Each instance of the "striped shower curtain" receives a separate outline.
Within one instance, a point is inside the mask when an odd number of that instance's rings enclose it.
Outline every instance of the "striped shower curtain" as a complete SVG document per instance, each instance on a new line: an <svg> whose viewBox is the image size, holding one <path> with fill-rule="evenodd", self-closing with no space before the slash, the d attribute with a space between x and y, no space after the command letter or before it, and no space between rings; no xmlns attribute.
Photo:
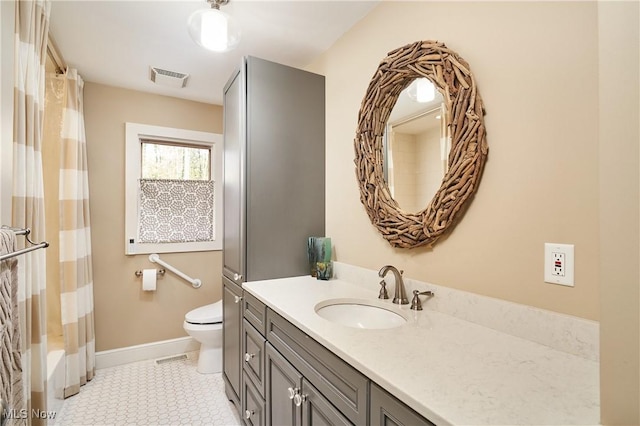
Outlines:
<svg viewBox="0 0 640 426"><path fill-rule="evenodd" d="M60 270L61 312L65 352L65 366L66 373L64 398L79 393L81 385L92 379L95 373L95 347L93 313L93 288L89 207L89 195L86 145L83 110L83 81L76 70L70 69L62 76L56 77L64 79L65 93L64 107L62 115L61 148L59 186L60 214Z"/></svg>
<svg viewBox="0 0 640 426"><path fill-rule="evenodd" d="M16 227L30 228L32 240L43 241L45 237L43 176L41 147L44 109L44 86L47 37L49 24L50 4L49 0L33 0L29 1L16 1L15 41L13 170L12 225ZM27 424L46 424L46 420L29 416L32 412L46 411L46 342L45 250L36 250L19 257L18 278L19 288L18 293L21 333L24 398L28 415Z"/></svg>

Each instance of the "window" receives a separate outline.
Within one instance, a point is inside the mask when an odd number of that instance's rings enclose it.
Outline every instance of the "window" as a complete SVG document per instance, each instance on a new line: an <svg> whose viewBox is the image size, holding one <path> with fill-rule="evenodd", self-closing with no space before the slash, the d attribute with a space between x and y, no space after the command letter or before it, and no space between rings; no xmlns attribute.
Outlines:
<svg viewBox="0 0 640 426"><path fill-rule="evenodd" d="M177 144L165 141L142 140L141 178L146 179L196 180L211 180L210 168L211 146L204 147L195 145L191 146L184 144Z"/></svg>
<svg viewBox="0 0 640 426"><path fill-rule="evenodd" d="M125 254L132 254L222 250L222 135L178 129L126 123L126 223Z"/></svg>

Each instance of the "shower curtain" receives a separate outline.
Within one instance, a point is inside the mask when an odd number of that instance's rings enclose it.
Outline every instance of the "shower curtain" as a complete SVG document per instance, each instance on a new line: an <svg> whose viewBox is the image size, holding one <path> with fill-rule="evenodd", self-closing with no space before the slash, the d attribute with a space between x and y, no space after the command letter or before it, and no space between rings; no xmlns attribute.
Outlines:
<svg viewBox="0 0 640 426"><path fill-rule="evenodd" d="M48 0L16 1L15 21L14 112L12 226L31 228L31 238L36 241L43 241L45 237L43 180L41 147L44 109L44 84L47 37L49 23L50 5ZM18 295L21 335L23 378L23 397L26 402L27 424L46 424L46 420L36 417L31 418L31 412L46 411L46 351L47 345L45 299L45 250L37 250L18 257Z"/></svg>
<svg viewBox="0 0 640 426"><path fill-rule="evenodd" d="M65 89L63 93L62 129L60 135L60 167L59 184L60 216L59 230L60 254L60 296L65 354L65 367L66 373L64 398L79 393L81 385L92 379L95 373L95 348L93 310L93 289L87 160L83 108L83 92L84 82L75 69L69 69L65 74L55 77L63 80Z"/></svg>

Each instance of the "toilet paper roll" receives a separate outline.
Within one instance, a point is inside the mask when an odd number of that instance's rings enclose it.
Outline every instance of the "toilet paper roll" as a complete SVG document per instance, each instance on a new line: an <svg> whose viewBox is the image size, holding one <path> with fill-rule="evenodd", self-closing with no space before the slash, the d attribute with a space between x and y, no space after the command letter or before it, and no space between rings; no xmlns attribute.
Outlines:
<svg viewBox="0 0 640 426"><path fill-rule="evenodd" d="M155 291L156 289L157 273L157 269L143 269L142 280L142 287L144 291Z"/></svg>

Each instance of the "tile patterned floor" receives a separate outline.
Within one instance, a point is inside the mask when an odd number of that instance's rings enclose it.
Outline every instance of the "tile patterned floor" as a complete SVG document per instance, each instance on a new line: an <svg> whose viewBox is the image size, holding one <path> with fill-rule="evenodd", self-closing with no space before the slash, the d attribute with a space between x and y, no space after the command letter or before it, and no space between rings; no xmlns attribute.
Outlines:
<svg viewBox="0 0 640 426"><path fill-rule="evenodd" d="M213 374L203 375L196 372L196 357L189 353L189 359L156 364L154 360L149 360L98 370L94 379L81 388L81 392L65 401L53 424L62 426L73 425L205 425L225 426L240 425L241 423L235 410L224 394L224 384L221 374Z"/></svg>

